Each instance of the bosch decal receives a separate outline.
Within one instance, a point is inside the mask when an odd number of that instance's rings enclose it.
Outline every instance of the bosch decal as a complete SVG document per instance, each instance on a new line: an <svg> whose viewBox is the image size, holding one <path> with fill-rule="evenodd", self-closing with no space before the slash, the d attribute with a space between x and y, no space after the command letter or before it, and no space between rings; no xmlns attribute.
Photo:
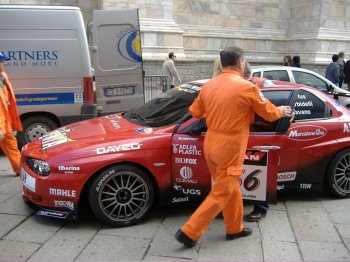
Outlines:
<svg viewBox="0 0 350 262"><path fill-rule="evenodd" d="M139 143L130 143L131 144L112 145L114 146L102 147L98 148L95 150L97 154L98 155L102 154L115 153L125 151L139 150L141 148L141 144Z"/></svg>
<svg viewBox="0 0 350 262"><path fill-rule="evenodd" d="M306 125L308 126L301 126L295 127L290 129L288 134L287 137L292 140L303 141L307 141L312 140L319 139L326 135L328 131L324 128L320 126Z"/></svg>
<svg viewBox="0 0 350 262"><path fill-rule="evenodd" d="M294 181L296 177L296 171L291 171L293 172L288 172L278 173L277 176L277 182L292 181Z"/></svg>

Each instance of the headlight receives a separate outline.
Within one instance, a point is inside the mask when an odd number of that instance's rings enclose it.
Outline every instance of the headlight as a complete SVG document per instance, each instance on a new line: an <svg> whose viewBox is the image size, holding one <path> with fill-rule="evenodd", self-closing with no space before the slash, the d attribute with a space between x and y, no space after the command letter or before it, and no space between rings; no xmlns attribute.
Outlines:
<svg viewBox="0 0 350 262"><path fill-rule="evenodd" d="M48 176L50 172L50 168L48 163L46 161L35 159L30 158L28 159L27 160L27 164L30 168L31 169L36 173L40 175L47 176Z"/></svg>

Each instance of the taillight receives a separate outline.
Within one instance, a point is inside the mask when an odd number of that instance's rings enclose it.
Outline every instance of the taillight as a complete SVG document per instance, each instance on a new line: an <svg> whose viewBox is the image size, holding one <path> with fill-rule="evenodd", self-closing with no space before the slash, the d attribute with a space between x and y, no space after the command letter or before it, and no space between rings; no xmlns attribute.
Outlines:
<svg viewBox="0 0 350 262"><path fill-rule="evenodd" d="M93 78L91 77L83 77L83 81L84 97L84 104L90 104L90 105L94 103L93 83Z"/></svg>

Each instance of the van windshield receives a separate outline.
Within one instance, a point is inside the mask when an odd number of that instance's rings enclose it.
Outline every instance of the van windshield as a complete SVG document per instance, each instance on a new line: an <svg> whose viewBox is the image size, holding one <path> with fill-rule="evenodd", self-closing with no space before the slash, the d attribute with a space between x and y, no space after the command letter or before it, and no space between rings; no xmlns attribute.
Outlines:
<svg viewBox="0 0 350 262"><path fill-rule="evenodd" d="M201 85L184 84L163 93L158 97L151 100L145 104L138 108L128 111L123 114L124 118L131 122L146 126L153 127L159 127L173 124L175 123L188 113L188 108L192 103L197 96L201 88Z"/></svg>

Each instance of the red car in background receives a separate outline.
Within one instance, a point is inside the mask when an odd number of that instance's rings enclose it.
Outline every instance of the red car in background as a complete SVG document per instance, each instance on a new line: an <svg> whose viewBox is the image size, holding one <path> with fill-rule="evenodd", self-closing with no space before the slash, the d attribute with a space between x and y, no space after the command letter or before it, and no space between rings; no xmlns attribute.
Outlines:
<svg viewBox="0 0 350 262"><path fill-rule="evenodd" d="M79 203L86 198L93 212L100 221L110 226L126 226L139 222L151 209L156 199L161 206L173 203L186 203L203 199L211 188L211 178L204 159L203 146L206 129L205 121L192 118L188 113L188 108L196 97L205 81L197 81L182 85L166 92L138 108L130 111L71 124L51 132L43 137L28 144L23 148L21 162L21 174L24 200L37 210L36 214L68 219L77 219ZM262 89L263 94L276 105L289 105L294 108L296 116L292 124L287 117L271 123L257 116L252 124L245 164L245 173L242 177L242 193L246 199L274 201L276 191L320 191L325 187L336 197L350 197L350 112L336 100L311 87L288 85Z"/></svg>

